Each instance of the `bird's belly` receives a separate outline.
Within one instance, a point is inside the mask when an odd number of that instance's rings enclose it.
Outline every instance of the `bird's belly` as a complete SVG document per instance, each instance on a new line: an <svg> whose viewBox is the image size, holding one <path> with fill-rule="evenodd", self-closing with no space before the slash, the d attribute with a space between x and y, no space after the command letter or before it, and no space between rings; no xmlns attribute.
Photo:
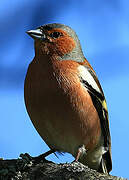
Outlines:
<svg viewBox="0 0 129 180"><path fill-rule="evenodd" d="M30 106L28 103L28 111L32 122L40 135L50 148L53 148L60 151L64 152L68 152L72 154L75 154L75 152L81 144L80 139L80 135L82 134L81 129L81 124L76 118L74 112L68 104L64 99L52 93L51 95L49 92L49 96L45 93L44 96L40 97L39 94L29 98L33 99L33 107L31 102ZM80 134L79 136L77 135Z"/></svg>
<svg viewBox="0 0 129 180"><path fill-rule="evenodd" d="M77 156L78 148L83 145L88 149L92 149L92 148L98 140L97 140L100 135L100 126L98 122L99 120L98 116L94 107L86 104L87 100L91 100L89 94L85 92L82 94L86 94L84 96L80 96L78 91L78 87L76 91L69 93L65 93L63 88L57 86L53 87L52 81L48 82L48 86L41 85L40 81L36 81L38 80L29 83L25 83L25 101L26 105L30 118L36 129L40 135L50 148L55 149L59 151L71 153L73 156Z"/></svg>

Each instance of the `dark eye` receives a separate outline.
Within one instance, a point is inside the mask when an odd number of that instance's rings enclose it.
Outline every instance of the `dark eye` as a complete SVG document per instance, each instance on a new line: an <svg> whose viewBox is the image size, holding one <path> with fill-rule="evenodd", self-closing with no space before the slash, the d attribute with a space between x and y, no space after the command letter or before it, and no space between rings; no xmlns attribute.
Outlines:
<svg viewBox="0 0 129 180"><path fill-rule="evenodd" d="M52 32L50 35L50 37L55 38L55 39L63 35L61 34L63 33L57 32Z"/></svg>

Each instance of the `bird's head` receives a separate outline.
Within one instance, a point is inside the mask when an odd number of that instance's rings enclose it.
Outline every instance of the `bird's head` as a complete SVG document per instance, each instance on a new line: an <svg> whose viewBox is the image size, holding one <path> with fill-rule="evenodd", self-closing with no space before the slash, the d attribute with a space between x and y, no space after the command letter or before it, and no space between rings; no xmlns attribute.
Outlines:
<svg viewBox="0 0 129 180"><path fill-rule="evenodd" d="M69 27L65 25L61 24L53 23L55 24L49 24L42 26L41 26L34 30L30 30L26 32L34 39L35 43L35 51L36 55L40 54L45 55L54 56L58 57L59 60L65 60L69 59L71 60L73 59L80 62L84 57L81 49L80 42L75 32Z"/></svg>

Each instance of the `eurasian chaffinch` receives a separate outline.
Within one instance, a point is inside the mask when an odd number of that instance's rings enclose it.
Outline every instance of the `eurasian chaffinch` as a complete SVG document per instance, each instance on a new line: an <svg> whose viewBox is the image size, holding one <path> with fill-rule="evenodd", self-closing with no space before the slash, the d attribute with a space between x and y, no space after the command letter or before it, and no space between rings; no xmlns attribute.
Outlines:
<svg viewBox="0 0 129 180"><path fill-rule="evenodd" d="M25 80L24 93L26 107L31 120L37 131L46 143L51 149L48 154L56 151L59 152L66 152L70 153L74 156L76 161L79 161L85 165L87 165L91 168L104 173L108 173L112 170L111 149L111 141L109 128L108 113L105 98L102 89L95 72L83 54L79 40L75 32L69 27L62 24L58 24L54 23L41 26L34 30L26 31L34 39L35 45L35 56L32 62L30 63Z"/></svg>

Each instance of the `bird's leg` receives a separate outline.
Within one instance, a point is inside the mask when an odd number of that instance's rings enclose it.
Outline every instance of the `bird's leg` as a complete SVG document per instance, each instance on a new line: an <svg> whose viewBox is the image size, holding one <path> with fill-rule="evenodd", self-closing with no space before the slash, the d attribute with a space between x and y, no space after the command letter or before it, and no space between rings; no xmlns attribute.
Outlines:
<svg viewBox="0 0 129 180"><path fill-rule="evenodd" d="M85 152L86 154L86 150L84 145L82 145L82 146L78 148L77 157L76 155L75 162L77 162L79 160L80 156L84 154Z"/></svg>
<svg viewBox="0 0 129 180"><path fill-rule="evenodd" d="M56 150L50 149L50 150L36 157L32 157L35 159L33 160L37 162L38 160L38 162L42 160L47 160L44 158L51 154L56 152Z"/></svg>
<svg viewBox="0 0 129 180"><path fill-rule="evenodd" d="M46 161L48 161L44 158L51 154L56 152L56 150L52 149L50 149L50 150L38 156L34 157L31 156L27 153L26 153L23 155L24 154L20 155L20 156L25 159L25 155L26 157L27 158L35 162L40 162L41 160Z"/></svg>

